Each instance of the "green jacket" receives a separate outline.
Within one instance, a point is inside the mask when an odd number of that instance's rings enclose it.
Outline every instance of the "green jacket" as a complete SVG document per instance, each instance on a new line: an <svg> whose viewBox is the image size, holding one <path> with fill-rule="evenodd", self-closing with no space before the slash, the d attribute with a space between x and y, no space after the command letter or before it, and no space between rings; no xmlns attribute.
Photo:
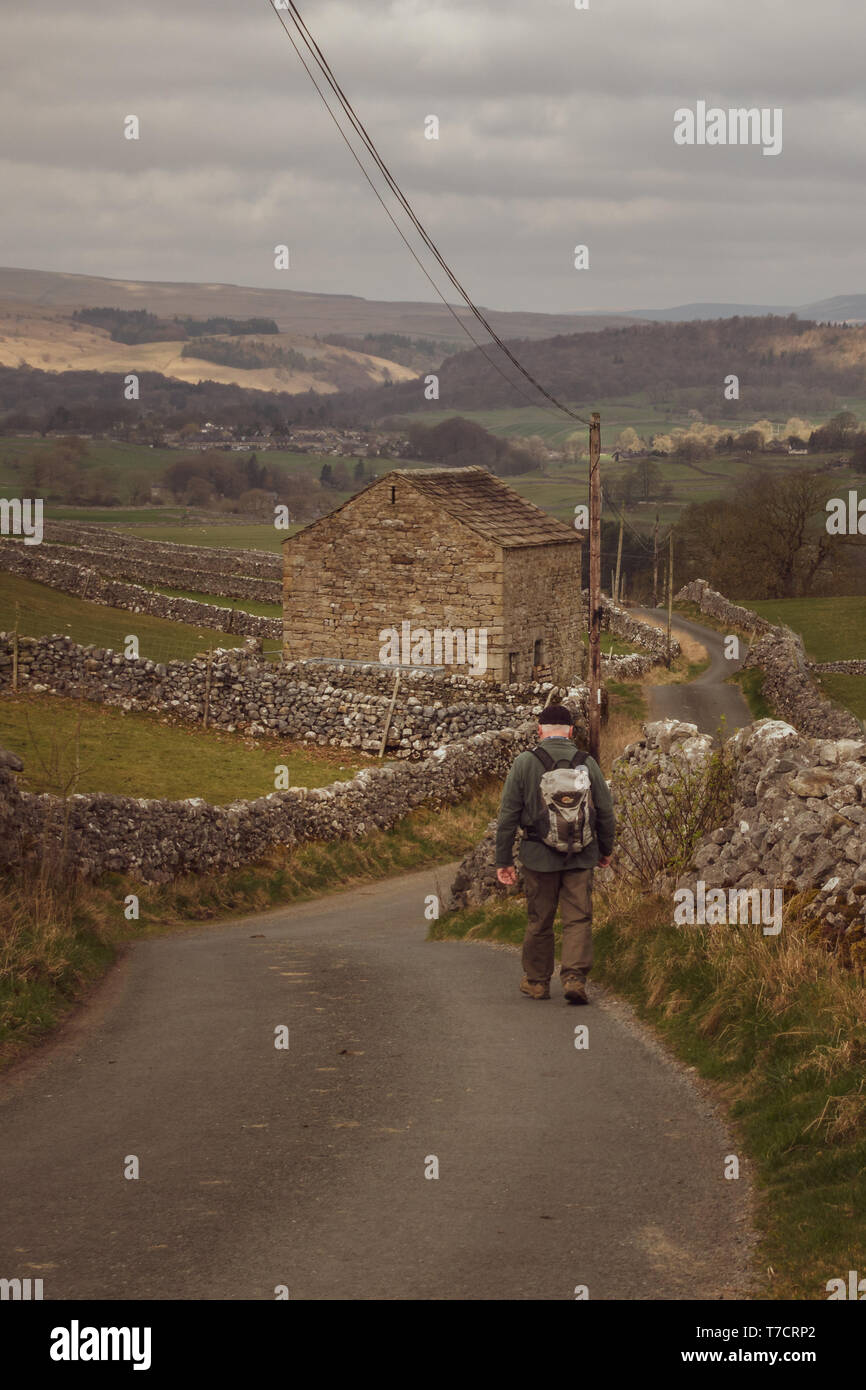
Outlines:
<svg viewBox="0 0 866 1390"><path fill-rule="evenodd" d="M598 764L589 756L586 761L595 813L595 839L580 852L566 856L541 842L523 839L520 844L519 854L522 865L536 872L548 872L562 869L591 868L612 851L615 835L615 819L610 791ZM509 771L502 793L496 836L496 867L507 867L513 863L513 842L518 825L530 830L544 810L539 788L544 769L540 761L529 751L524 751L516 758ZM541 744L554 760L569 759L578 751L576 744L562 736L546 738Z"/></svg>

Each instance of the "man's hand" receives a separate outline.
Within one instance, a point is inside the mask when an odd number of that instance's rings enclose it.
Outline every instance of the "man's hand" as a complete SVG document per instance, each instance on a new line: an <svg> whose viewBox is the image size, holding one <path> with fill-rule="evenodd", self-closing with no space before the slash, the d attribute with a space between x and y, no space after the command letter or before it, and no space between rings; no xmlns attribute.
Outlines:
<svg viewBox="0 0 866 1390"><path fill-rule="evenodd" d="M599 857L598 866L600 867L608 867L611 863L611 855Z"/></svg>
<svg viewBox="0 0 866 1390"><path fill-rule="evenodd" d="M512 865L510 866L497 868L497 878L499 882L506 886L515 886L517 882L517 877L516 868Z"/></svg>

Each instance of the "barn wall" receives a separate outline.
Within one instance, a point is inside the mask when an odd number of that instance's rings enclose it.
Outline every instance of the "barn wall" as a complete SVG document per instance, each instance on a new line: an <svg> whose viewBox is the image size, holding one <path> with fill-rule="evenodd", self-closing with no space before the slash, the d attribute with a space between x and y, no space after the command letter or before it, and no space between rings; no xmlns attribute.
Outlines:
<svg viewBox="0 0 866 1390"><path fill-rule="evenodd" d="M391 475L350 501L343 508L287 540L284 547L284 654L287 660L316 657L377 661L382 643L379 632L409 622L416 628L487 629L487 676L498 680L502 674L502 551L458 523L414 489L405 479Z"/></svg>
<svg viewBox="0 0 866 1390"><path fill-rule="evenodd" d="M506 551L504 555L504 679L532 680L536 641L541 643L542 666L549 671L549 678L558 683L570 683L578 680L582 669L582 609L580 580L581 546L566 542L523 547Z"/></svg>

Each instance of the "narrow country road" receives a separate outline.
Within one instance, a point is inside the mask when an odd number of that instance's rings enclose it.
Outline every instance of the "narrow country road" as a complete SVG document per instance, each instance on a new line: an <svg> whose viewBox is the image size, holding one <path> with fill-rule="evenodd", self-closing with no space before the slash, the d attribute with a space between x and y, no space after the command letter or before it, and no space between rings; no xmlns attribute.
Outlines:
<svg viewBox="0 0 866 1390"><path fill-rule="evenodd" d="M727 735L753 721L743 694L736 685L725 684L726 678L739 669L746 652L745 644L740 644L740 659L735 661L724 657L724 635L701 624L674 615L673 628L682 630L705 646L710 658L710 666L693 681L682 684L646 686L650 718L654 720L672 718L696 724L701 732L716 735L723 717ZM666 621L666 610L636 608L631 611L638 617Z"/></svg>
<svg viewBox="0 0 866 1390"><path fill-rule="evenodd" d="M256 917L136 943L70 1025L0 1082L0 1276L43 1278L45 1299L272 1299L283 1284L293 1300L570 1300L584 1284L591 1299L711 1299L740 1293L748 1241L745 1183L724 1180L725 1155L735 1151L717 1115L693 1084L630 1019L627 1010L594 987L594 1007L565 1007L557 982L550 1003L531 1002L518 994L519 959L502 947L426 941L425 896L444 889L443 874L424 871ZM589 1049L574 1047L577 1025L588 1025ZM288 1051L273 1046L281 1024L289 1028ZM435 1155L439 1179L424 1178ZM140 1177L123 1176L135 1157Z"/></svg>

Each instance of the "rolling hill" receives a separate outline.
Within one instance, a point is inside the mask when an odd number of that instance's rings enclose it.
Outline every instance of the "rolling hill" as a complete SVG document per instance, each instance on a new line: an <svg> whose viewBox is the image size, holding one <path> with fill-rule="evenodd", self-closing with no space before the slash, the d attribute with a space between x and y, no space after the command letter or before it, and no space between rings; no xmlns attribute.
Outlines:
<svg viewBox="0 0 866 1390"><path fill-rule="evenodd" d="M630 317L655 321L680 322L702 319L729 318L735 316L794 315L799 318L824 323L837 323L843 321L858 323L866 322L866 294L834 296L798 306L776 306L724 303L692 303L661 309L626 311Z"/></svg>
<svg viewBox="0 0 866 1390"><path fill-rule="evenodd" d="M164 316L188 314L204 318L221 313L236 318L263 316L274 318L282 332L309 337L333 333L357 334L390 332L451 342L463 336L451 313L441 303L373 301L354 296L233 285L123 280L47 271L0 267L0 303L41 307L63 313L79 307L106 306L131 309L142 308ZM631 321L627 316L558 314L484 310L497 334L511 338L546 338L558 333L580 331ZM466 309L458 307L455 312L473 327L476 338L485 336Z"/></svg>
<svg viewBox="0 0 866 1390"><path fill-rule="evenodd" d="M819 413L834 410L866 396L866 326L819 325L789 317L742 317L707 321L644 323L621 328L561 335L542 341L510 343L529 372L559 399L586 407L599 400L621 399L641 393L647 402L675 410L692 408L734 420L758 413ZM486 355L476 349L447 357L438 369L439 400L427 401L417 381L355 395L330 397L327 409L336 418L382 419L427 413L480 411L543 405L543 399L494 348ZM724 399L724 384L731 372L739 378L740 396L735 402Z"/></svg>
<svg viewBox="0 0 866 1390"><path fill-rule="evenodd" d="M130 344L114 341L105 329L71 319L71 311L13 301L0 301L0 366L16 367L26 365L54 373L85 370L123 374L151 372L186 382L212 381L260 390L299 393L310 390L325 393L377 386L389 381L407 381L416 377L412 368L366 353L324 343L314 338L288 332L267 337L265 348L272 357L287 349L290 359L302 359L305 365L278 365L249 368L217 362L205 356L186 355L191 345L180 341L161 341ZM250 343L253 339L219 335L221 343Z"/></svg>

